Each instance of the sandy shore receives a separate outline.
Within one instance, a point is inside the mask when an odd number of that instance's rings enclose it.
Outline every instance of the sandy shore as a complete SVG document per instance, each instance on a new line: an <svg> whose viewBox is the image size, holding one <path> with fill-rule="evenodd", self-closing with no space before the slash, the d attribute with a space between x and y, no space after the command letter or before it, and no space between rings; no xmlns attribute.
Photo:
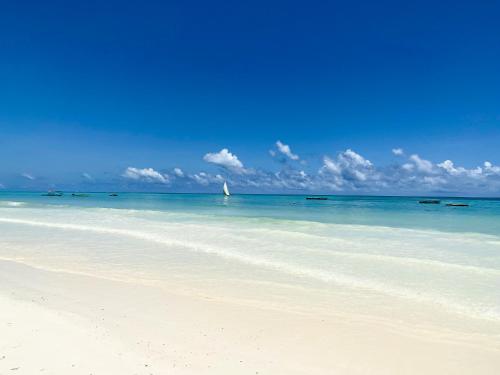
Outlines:
<svg viewBox="0 0 500 375"><path fill-rule="evenodd" d="M426 335L392 326L338 317L302 314L252 307L195 296L188 296L154 287L113 281L61 272L50 272L9 261L0 261L0 374L123 374L416 374L497 374L500 367L500 349L482 342L480 337L463 341L431 334Z"/></svg>

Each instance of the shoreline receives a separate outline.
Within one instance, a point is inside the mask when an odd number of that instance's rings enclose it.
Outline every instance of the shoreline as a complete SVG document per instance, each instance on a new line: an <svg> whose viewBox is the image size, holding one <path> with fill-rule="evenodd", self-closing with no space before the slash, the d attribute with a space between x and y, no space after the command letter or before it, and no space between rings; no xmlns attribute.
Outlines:
<svg viewBox="0 0 500 375"><path fill-rule="evenodd" d="M477 373L494 375L500 367L500 347L483 347L464 342L451 342L446 338L413 336L394 327L327 316L303 315L287 311L269 310L196 296L188 296L150 286L101 279L89 276L45 271L10 261L0 261L0 303L1 307L0 354L0 374L15 368L17 374L30 374L42 369L51 374L158 374L168 372L183 374L389 374L445 373L464 374Z"/></svg>

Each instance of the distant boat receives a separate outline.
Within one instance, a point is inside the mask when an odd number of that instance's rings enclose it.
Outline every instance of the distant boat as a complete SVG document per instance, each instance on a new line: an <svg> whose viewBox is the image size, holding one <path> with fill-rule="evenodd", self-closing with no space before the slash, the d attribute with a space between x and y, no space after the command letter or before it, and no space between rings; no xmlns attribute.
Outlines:
<svg viewBox="0 0 500 375"><path fill-rule="evenodd" d="M421 204L439 204L442 202L439 200L422 200L418 202Z"/></svg>
<svg viewBox="0 0 500 375"><path fill-rule="evenodd" d="M118 194L116 193L112 193L108 195L114 197L118 196Z"/></svg>
<svg viewBox="0 0 500 375"><path fill-rule="evenodd" d="M470 204L458 203L450 203L446 204L446 206L455 207L468 207L469 205Z"/></svg>
<svg viewBox="0 0 500 375"><path fill-rule="evenodd" d="M91 196L89 194L81 193L72 193L72 196L75 197L87 197Z"/></svg>
<svg viewBox="0 0 500 375"><path fill-rule="evenodd" d="M44 196L57 196L59 197L63 195L63 193L59 191L54 191L50 190L45 194L41 194Z"/></svg>
<svg viewBox="0 0 500 375"><path fill-rule="evenodd" d="M224 196L230 196L230 195L227 184L225 181L223 185L223 190Z"/></svg>
<svg viewBox="0 0 500 375"><path fill-rule="evenodd" d="M328 200L328 198L326 197L306 197L306 200Z"/></svg>

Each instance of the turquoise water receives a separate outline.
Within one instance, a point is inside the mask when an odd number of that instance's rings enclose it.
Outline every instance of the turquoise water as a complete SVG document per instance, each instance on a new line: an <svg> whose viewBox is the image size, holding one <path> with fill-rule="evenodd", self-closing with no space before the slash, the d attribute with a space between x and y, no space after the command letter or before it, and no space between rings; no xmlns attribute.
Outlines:
<svg viewBox="0 0 500 375"><path fill-rule="evenodd" d="M318 309L327 312L343 310L411 324L432 323L445 328L500 335L500 199L442 199L441 205L421 205L418 197L331 196L325 201L305 200L306 196L266 195L235 195L225 199L222 195L199 194L154 194L122 193L116 198L103 193L93 193L88 197L49 197L36 193L0 192L0 259L15 261L50 270L82 273L128 281L150 283L170 288L197 290L204 295L303 310ZM446 207L447 202L467 203L470 207Z"/></svg>
<svg viewBox="0 0 500 375"><path fill-rule="evenodd" d="M335 196L329 196L329 200L323 201L305 200L306 196L296 195L234 195L226 199L222 195L206 194L170 194L122 193L117 197L111 197L106 193L93 193L88 197L74 197L67 193L61 197L48 197L38 193L14 192L0 192L0 202L17 201L36 206L45 205L61 205L79 207L99 207L123 209L148 210L202 214L213 216L229 216L309 221L343 224L373 225L405 228L430 229L451 232L471 232L500 235L500 199L441 198L441 205L424 205L417 202L424 197ZM468 203L470 207L447 207L444 203L457 203Z"/></svg>

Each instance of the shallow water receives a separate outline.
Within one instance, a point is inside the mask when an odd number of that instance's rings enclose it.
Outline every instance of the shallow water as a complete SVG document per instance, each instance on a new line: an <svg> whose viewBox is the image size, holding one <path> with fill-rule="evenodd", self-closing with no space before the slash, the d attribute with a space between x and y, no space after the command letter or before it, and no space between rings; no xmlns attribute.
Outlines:
<svg viewBox="0 0 500 375"><path fill-rule="evenodd" d="M340 196L331 196L325 201L305 200L306 196L296 195L233 195L228 199L221 195L207 194L161 194L139 193L121 193L116 197L111 197L106 193L94 193L87 197L74 197L69 194L59 197L48 197L38 193L14 192L0 192L0 206L12 206L17 204L70 206L79 207L123 208L141 210L149 210L249 218L263 218L289 220L312 221L325 223L354 224L426 229L456 232L469 232L486 233L496 235L500 233L500 199L441 198L441 205L418 204L419 200L429 198L415 197ZM470 207L446 207L445 203L468 203Z"/></svg>
<svg viewBox="0 0 500 375"><path fill-rule="evenodd" d="M500 331L500 200L442 199L442 205L420 205L417 198L399 197L331 197L326 201L307 201L304 196L268 196L238 195L227 198L213 195L184 194L121 194L117 197L94 193L87 198L42 196L38 193L0 193L0 257L48 269L79 272L117 279L180 288L205 295L282 308L309 311L356 314L415 325L437 326L446 330L463 331L499 337ZM445 207L445 202L466 202L470 207Z"/></svg>

